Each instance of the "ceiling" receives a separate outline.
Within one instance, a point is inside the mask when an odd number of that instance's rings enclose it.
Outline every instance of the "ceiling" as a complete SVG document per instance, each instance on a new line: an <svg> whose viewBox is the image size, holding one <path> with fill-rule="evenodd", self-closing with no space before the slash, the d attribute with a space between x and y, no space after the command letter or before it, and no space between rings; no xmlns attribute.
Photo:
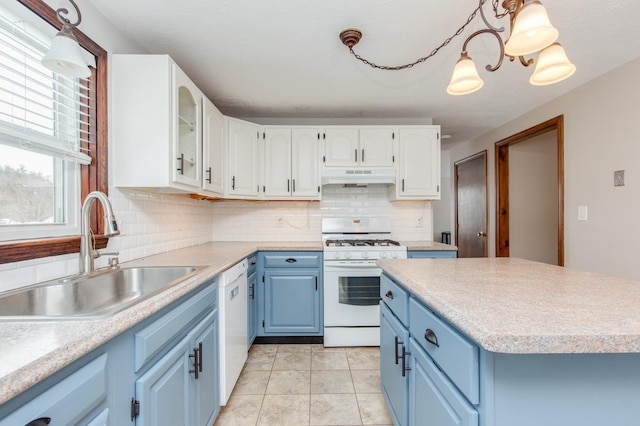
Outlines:
<svg viewBox="0 0 640 426"><path fill-rule="evenodd" d="M364 35L354 50L365 58L382 65L399 65L427 55L460 27L478 4L475 0L109 0L89 0L107 19L151 53L168 53L225 115L248 118L298 118L369 119L374 118L409 119L432 118L454 142L472 139L600 75L640 56L640 27L636 22L640 12L638 0L543 0L552 23L560 31L560 40L578 71L571 78L555 85L540 87L531 86L528 81L532 69L507 60L497 72L490 73L483 69L486 64L498 62L497 40L488 35L475 38L467 47L485 83L481 91L465 96L449 96L445 90L465 38L483 25L478 16L463 33L431 59L408 70L398 71L376 70L354 59L337 37L344 28L357 27ZM489 19L497 26L508 26L507 20ZM491 18L491 2L487 0L484 11Z"/></svg>

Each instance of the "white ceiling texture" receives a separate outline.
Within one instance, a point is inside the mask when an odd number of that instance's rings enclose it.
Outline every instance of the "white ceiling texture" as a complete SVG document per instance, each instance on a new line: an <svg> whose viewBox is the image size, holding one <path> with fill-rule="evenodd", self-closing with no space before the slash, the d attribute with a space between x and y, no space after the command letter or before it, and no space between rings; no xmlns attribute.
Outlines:
<svg viewBox="0 0 640 426"><path fill-rule="evenodd" d="M640 56L640 3L636 0L542 0L552 23L560 32L559 41L578 70L571 78L555 85L540 87L531 86L528 82L532 69L507 60L497 72L489 73L483 67L498 60L497 41L490 35L476 37L468 46L469 54L475 61L485 85L478 93L454 97L445 91L466 36L483 27L479 15L464 32L428 61L404 71L384 71L371 68L353 58L339 39L339 32L350 27L359 28L364 35L354 51L373 62L384 65L400 65L427 55L460 27L479 3L475 0L90 0L104 16L151 53L168 53L215 104L227 115L248 118L383 118L432 118L454 142L474 138L598 76ZM491 0L486 0L485 12L495 26L508 26L508 19L492 19Z"/></svg>

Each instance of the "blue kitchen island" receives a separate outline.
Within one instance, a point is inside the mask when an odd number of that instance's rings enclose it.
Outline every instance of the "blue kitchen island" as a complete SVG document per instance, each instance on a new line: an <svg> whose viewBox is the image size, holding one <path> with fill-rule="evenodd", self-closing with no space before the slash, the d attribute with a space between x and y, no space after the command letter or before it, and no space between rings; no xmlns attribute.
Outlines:
<svg viewBox="0 0 640 426"><path fill-rule="evenodd" d="M378 262L384 272L381 284L381 374L383 393L397 425L531 426L536 425L640 425L640 283L513 258L493 259L430 259L384 260Z"/></svg>

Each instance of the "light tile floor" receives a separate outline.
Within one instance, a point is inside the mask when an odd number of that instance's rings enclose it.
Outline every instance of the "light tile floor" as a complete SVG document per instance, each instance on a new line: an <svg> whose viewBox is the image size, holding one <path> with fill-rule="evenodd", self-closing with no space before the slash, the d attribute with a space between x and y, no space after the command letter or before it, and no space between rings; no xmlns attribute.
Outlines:
<svg viewBox="0 0 640 426"><path fill-rule="evenodd" d="M341 425L393 425L380 389L379 358L379 348L326 348L322 345L311 344L253 345L243 370L227 404L221 411L214 426L232 426Z"/></svg>

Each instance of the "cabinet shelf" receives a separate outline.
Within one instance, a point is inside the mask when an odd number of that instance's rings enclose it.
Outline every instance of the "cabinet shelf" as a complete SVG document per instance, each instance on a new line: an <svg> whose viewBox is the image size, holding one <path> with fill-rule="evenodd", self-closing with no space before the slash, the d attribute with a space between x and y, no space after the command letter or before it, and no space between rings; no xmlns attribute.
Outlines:
<svg viewBox="0 0 640 426"><path fill-rule="evenodd" d="M190 129L191 131L195 130L195 123L180 115L178 115L178 119L179 123L181 129Z"/></svg>

